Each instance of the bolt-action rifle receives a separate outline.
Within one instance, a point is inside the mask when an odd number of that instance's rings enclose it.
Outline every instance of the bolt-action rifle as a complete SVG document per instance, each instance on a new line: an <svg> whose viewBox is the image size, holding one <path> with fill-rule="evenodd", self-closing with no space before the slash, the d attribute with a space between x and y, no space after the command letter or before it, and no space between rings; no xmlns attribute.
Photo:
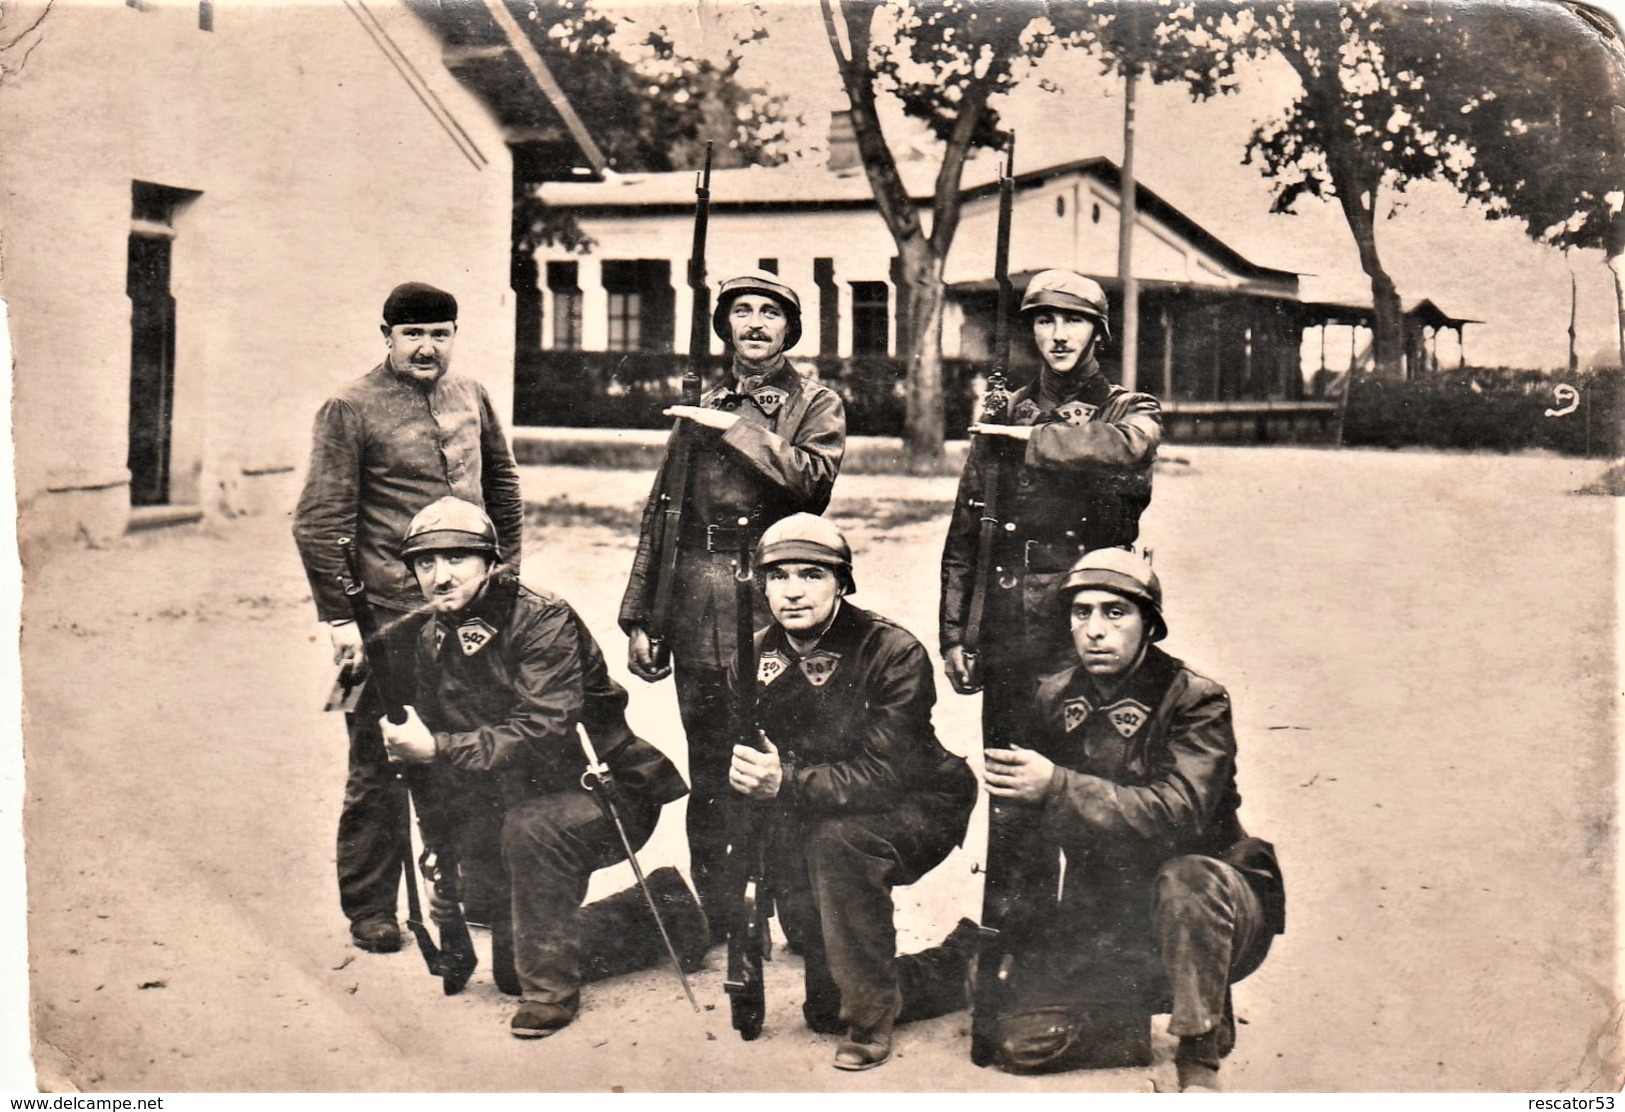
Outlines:
<svg viewBox="0 0 1625 1112"><path fill-rule="evenodd" d="M984 897L972 1002L971 1056L978 1067L992 1063L994 1054L993 1030L1007 993L1010 961L1009 934L1017 900L1032 883L1025 858L1032 848L1029 825L1016 810L989 796L989 834L984 879ZM999 497L1007 438L983 436L983 486L978 507L981 511L977 558L964 640L967 668L974 683L978 680L976 661L981 645L982 625L988 598L1001 570L994 565L999 518ZM982 423L1007 423L1009 419L1006 374L1009 365L1012 286L1009 275L1009 250L1014 189L1012 132L1006 148L1006 163L1001 172L995 267L998 295L993 365L989 374ZM1005 739L984 736L984 748L1007 746Z"/></svg>
<svg viewBox="0 0 1625 1112"><path fill-rule="evenodd" d="M671 610L683 516L692 461L692 440L678 420L669 441L667 470L655 517L653 547L657 562L657 577L648 631L656 667L663 668L669 659ZM699 406L701 399L701 373L709 352L710 332L709 293L705 261L713 143L707 140L704 166L696 182L696 205L688 277L692 303L687 367L682 379L682 405Z"/></svg>
<svg viewBox="0 0 1625 1112"><path fill-rule="evenodd" d="M400 862L407 893L409 927L431 975L441 977L444 994L453 996L465 987L477 965L477 956L457 902L456 865L449 860L450 832L432 807L427 815L421 805L426 794L417 771L392 761L395 777L405 785L407 799ZM358 550L350 537L338 541L348 573L342 585L364 645L372 679L390 722L399 725L407 720L398 671L390 654L389 645L368 596L362 575ZM440 910L441 945L437 946L423 919L417 877L419 867L449 911ZM421 858L414 864L412 848L413 795L419 796L418 814L423 818L425 847Z"/></svg>
<svg viewBox="0 0 1625 1112"><path fill-rule="evenodd" d="M994 337L994 361L989 373L980 424L1005 424L1009 418L1009 398L1006 379L1010 352L1010 313L1013 291L1009 273L1009 254L1014 188L1013 167L1014 133L1010 134L1006 150L1006 161L999 178L999 202L994 273L997 287L997 302ZM1002 456L1001 437L982 437L984 461L982 497L970 504L980 511L977 555L968 615L962 644L971 683L976 683L983 624L987 602L997 571L993 561L998 522Z"/></svg>
<svg viewBox="0 0 1625 1112"><path fill-rule="evenodd" d="M764 961L770 944L767 922L773 911L766 880L769 819L773 804L737 798L730 813L730 878L740 887L730 926L725 989L730 998L732 1024L746 1042L759 1037L765 1017ZM753 612L755 593L748 519L739 519L740 544L735 573L737 624L736 670L733 714L741 744L763 750L755 719L756 671Z"/></svg>
<svg viewBox="0 0 1625 1112"><path fill-rule="evenodd" d="M693 993L689 980L659 911L658 902L649 886L623 822L616 800L617 789L611 769L599 756L584 725L578 722L577 728L581 746L587 763L580 781L583 789L592 794L615 828L632 869L637 885L642 893L653 917L659 934L675 969L685 995L696 1013L702 1010Z"/></svg>

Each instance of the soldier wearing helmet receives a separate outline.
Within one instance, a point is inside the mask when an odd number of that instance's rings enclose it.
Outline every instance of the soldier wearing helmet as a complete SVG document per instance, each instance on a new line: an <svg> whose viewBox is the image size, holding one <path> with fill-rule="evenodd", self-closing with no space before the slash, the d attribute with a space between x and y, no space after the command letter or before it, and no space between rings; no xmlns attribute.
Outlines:
<svg viewBox="0 0 1625 1112"><path fill-rule="evenodd" d="M842 1035L833 1064L843 1070L871 1069L889 1058L894 1024L964 1007L963 967L972 936L962 928L934 953L897 957L891 888L913 883L936 866L962 841L976 796L975 779L964 760L943 750L932 728L933 670L925 648L902 627L847 602L855 589L850 547L838 528L823 518L801 512L766 529L756 553L756 569L773 621L755 636L757 726L765 739L766 752L735 745L728 774L733 791L752 799L777 802L776 856L769 870L784 931L805 963L804 1019L814 1031Z"/></svg>
<svg viewBox="0 0 1625 1112"><path fill-rule="evenodd" d="M1166 632L1161 583L1146 559L1113 547L1088 553L1071 568L1060 588L1074 651L1072 666L1038 684L1033 733L1020 744L986 751L985 786L994 798L1031 812L1049 858L1065 853L1064 887L1022 895L1038 901L1037 914L1019 919L1028 933L1012 940L1011 1000L994 1030L998 1062L1015 1073L1150 1062L1149 1020L1156 1011L1171 1011L1169 1031L1180 1040L1175 1057L1182 1089L1214 1089L1220 1061L1235 1045L1235 1021L1229 985L1257 969L1284 923L1284 890L1272 845L1248 836L1237 818L1236 747L1227 692L1157 646Z"/></svg>
<svg viewBox="0 0 1625 1112"><path fill-rule="evenodd" d="M844 453L846 428L843 402L834 391L801 376L784 355L801 337L801 305L795 290L772 273L750 271L719 283L712 324L731 355L728 372L703 395L700 406L676 405L665 412L677 420L644 511L638 548L620 609L619 623L628 636L628 669L649 683L674 672L694 791L688 806L688 835L696 885L703 900L711 900L725 846L717 801L726 797L730 743L725 677L733 659L737 624L731 562L741 547L754 545L771 523L796 512L823 512ZM680 633L662 646L652 644L649 632L659 574L655 537L664 513L681 510L669 626ZM675 461L684 452L689 465L681 506L667 505Z"/></svg>
<svg viewBox="0 0 1625 1112"><path fill-rule="evenodd" d="M1025 702L1025 687L1066 654L1064 641L1056 633L1055 586L1080 553L1136 541L1140 516L1151 498L1151 469L1161 437L1161 410L1156 398L1111 384L1101 372L1097 355L1110 338L1105 295L1097 282L1070 271L1046 270L1033 277L1023 297L1019 314L1031 329L1043 365L1037 379L1009 397L1008 423L976 423L943 556L940 637L947 675L957 691L965 694L988 687L987 714L1001 718L1008 701ZM1000 466L999 525L993 556L995 589L987 601L985 650L977 660L968 659L962 644L976 574L977 546L987 469L996 456Z"/></svg>
<svg viewBox="0 0 1625 1112"><path fill-rule="evenodd" d="M349 669L360 665L365 653L339 580L344 567L338 541L353 538L370 600L391 616L385 637L395 657L409 661L421 618L417 585L395 549L414 514L439 497L452 494L484 507L496 523L508 565L519 568L523 513L516 465L492 401L478 381L449 371L460 312L453 294L421 282L403 282L383 302L380 328L386 348L384 361L331 397L316 414L308 472L295 514L293 534L306 571L319 620L328 625L335 663ZM349 736L348 773L337 833L337 876L340 901L356 946L374 953L400 949L397 900L405 816L405 792L385 761L375 722L383 706L375 683L362 691L360 706L346 717Z"/></svg>
<svg viewBox="0 0 1625 1112"><path fill-rule="evenodd" d="M1156 398L1111 384L1101 371L1097 355L1110 338L1106 298L1097 282L1068 270L1045 270L1028 282L1020 307L1043 362L1037 378L1009 395L1005 421L976 423L943 551L939 635L946 676L960 695L982 691L983 748L1007 748L1026 734L1034 686L1041 676L1064 665L1070 653L1056 591L1067 570L1084 552L1135 542L1141 514L1151 498L1151 470L1161 435L1161 410ZM978 581L987 584L978 645L964 644ZM995 506L995 527L986 570L978 567L984 505Z"/></svg>
<svg viewBox="0 0 1625 1112"><path fill-rule="evenodd" d="M648 840L663 805L687 793L682 777L660 751L632 734L624 715L627 693L611 678L595 640L567 601L522 585L501 566L496 530L482 509L466 501L448 496L425 507L411 522L399 550L432 616L417 642L417 694L404 725L379 722L391 757L432 771L440 804L457 828L461 879L502 893L492 924L493 980L503 992L523 997L510 1029L520 1039L549 1036L575 1018L582 981L652 965L665 958L657 927L638 889L630 889L581 908L591 873L624 859L624 850L609 818L582 784L585 761L576 730L583 725L616 782L622 818L634 848ZM668 867L650 874L650 884L685 965L697 968L709 943L709 924L680 874ZM435 886L435 904L441 917L458 897L457 875Z"/></svg>

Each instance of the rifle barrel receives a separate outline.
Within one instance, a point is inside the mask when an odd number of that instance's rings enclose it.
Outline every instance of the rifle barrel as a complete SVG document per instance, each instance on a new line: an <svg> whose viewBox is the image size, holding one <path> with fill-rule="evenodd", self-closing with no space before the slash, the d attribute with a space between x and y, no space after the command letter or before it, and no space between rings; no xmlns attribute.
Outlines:
<svg viewBox="0 0 1625 1112"><path fill-rule="evenodd" d="M706 143L704 167L696 183L696 205L691 252L688 265L688 283L692 296L691 324L687 370L684 376L684 404L699 404L699 385L704 361L709 352L709 292L706 277L706 253L713 144L709 139Z"/></svg>
<svg viewBox="0 0 1625 1112"><path fill-rule="evenodd" d="M1009 273L1009 256L1014 194L1014 177L1013 173L1015 134L1011 131L1006 146L1006 159L999 178L999 203L996 246L995 275L998 291L998 297L994 344L995 372L1002 375L1008 368L1011 341L1010 312L1013 299L1013 289Z"/></svg>

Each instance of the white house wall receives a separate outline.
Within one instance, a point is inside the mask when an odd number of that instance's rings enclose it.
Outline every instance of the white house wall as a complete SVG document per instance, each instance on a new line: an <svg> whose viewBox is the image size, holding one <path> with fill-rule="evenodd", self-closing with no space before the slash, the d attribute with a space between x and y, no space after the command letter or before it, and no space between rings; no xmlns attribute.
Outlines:
<svg viewBox="0 0 1625 1112"><path fill-rule="evenodd" d="M130 311L125 282L133 180L199 192L175 220L172 290L178 304L170 501L209 510L286 509L305 462L311 418L324 396L376 363L384 352L377 328L382 300L394 283L415 277L456 293L462 310L455 365L481 378L507 413L512 386L513 305L507 285L511 191L509 155L489 114L440 65L440 43L415 16L386 0L292 6L215 4L213 32L199 30L197 4L149 0L145 11L114 4L56 4L45 17L39 42L0 95L0 143L6 168L0 218L5 240L3 283L14 351L17 482L25 536L117 532L127 519ZM422 82L420 92L467 132L463 141L441 125L356 16L374 15ZM25 27L41 9L8 11L8 27Z"/></svg>
<svg viewBox="0 0 1625 1112"><path fill-rule="evenodd" d="M1010 268L1013 273L1050 268L1067 268L1094 275L1113 276L1117 273L1119 206L1116 192L1087 175L1071 175L1016 194L1012 218ZM1136 215L1133 255L1135 276L1142 281L1162 281L1229 289L1243 284L1225 266L1142 209ZM992 271L997 231L997 197L980 197L965 206L945 272L950 284L988 279Z"/></svg>
<svg viewBox="0 0 1625 1112"><path fill-rule="evenodd" d="M881 218L873 211L852 209L831 211L799 210L793 213L742 213L713 208L709 219L706 256L708 280L714 290L717 281L746 270L756 269L760 258L778 258L780 276L797 291L803 302L804 337L796 353L817 354L819 306L813 268L815 258L831 258L841 301L839 355L851 355L851 282L890 282L890 266L896 248ZM661 215L608 217L587 214L578 219L582 228L596 243L590 255L575 256L560 248L540 248L535 256L544 286L548 261L576 261L579 266L579 285L583 293L582 348L601 352L607 345L607 300L598 278L602 260L668 259L675 293L675 352L687 354L691 298L687 283L687 262L692 243L692 214ZM544 300L543 349L552 348L552 297ZM890 287L889 296L895 322L896 290ZM712 336L712 353L721 354L722 343Z"/></svg>
<svg viewBox="0 0 1625 1112"><path fill-rule="evenodd" d="M767 257L779 259L780 275L802 295L807 337L799 350L816 354L818 307L812 260L831 257L840 298L838 355L851 355L851 282L885 281L890 289L894 354L898 291L891 283L891 261L897 249L883 221L873 208L825 210L801 208L765 212L733 213L718 204L724 199L714 190L707 251L708 276L712 284ZM1059 266L1108 277L1117 272L1118 212L1116 192L1089 175L1072 174L1017 193L1012 225L1010 269L1015 273ZM685 272L692 234L691 213L605 216L585 207L577 211L580 225L595 242L591 255L574 257L560 247L539 249L537 258L544 285L547 261L576 260L583 297L582 348L603 351L607 341L607 301L597 276L601 260L668 259L676 294L675 352L687 353L689 303ZM1232 290L1248 283L1216 259L1143 210L1137 216L1133 266L1138 278ZM944 273L949 284L987 280L993 272L997 224L997 197L981 196L966 205ZM958 333L953 321L944 320L944 350L950 357L958 353ZM612 197L615 184L569 187L572 198L600 191ZM543 349L552 347L551 323L544 327ZM554 304L549 296L543 311L550 322ZM713 339L712 352L721 353L721 343ZM921 212L928 230L929 212Z"/></svg>

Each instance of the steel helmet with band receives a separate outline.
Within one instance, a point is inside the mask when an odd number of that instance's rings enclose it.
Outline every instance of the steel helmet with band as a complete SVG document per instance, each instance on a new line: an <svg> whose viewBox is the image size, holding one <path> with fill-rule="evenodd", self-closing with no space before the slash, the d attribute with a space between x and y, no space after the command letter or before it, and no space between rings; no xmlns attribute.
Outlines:
<svg viewBox="0 0 1625 1112"><path fill-rule="evenodd" d="M767 528L759 541L755 555L755 566L758 573L776 564L794 562L812 563L834 568L848 595L855 592L850 545L837 527L825 518L801 511L782 519Z"/></svg>
<svg viewBox="0 0 1625 1112"><path fill-rule="evenodd" d="M469 552L485 555L494 560L500 558L495 528L489 516L479 507L465 500L447 495L428 505L411 519L401 549L401 560L408 562L421 553L450 551Z"/></svg>
<svg viewBox="0 0 1625 1112"><path fill-rule="evenodd" d="M1085 554L1072 566L1060 588L1060 596L1069 603L1076 592L1087 589L1104 590L1139 603L1145 617L1150 641L1157 641L1166 636L1167 628L1162 613L1162 590L1159 578L1147 560L1135 552L1120 548L1102 548Z"/></svg>
<svg viewBox="0 0 1625 1112"><path fill-rule="evenodd" d="M1019 312L1024 320L1028 318L1028 314L1042 308L1062 309L1088 316L1095 321L1102 341L1110 341L1107 300L1103 288L1095 281L1073 271L1051 269L1037 273L1029 282L1024 293Z"/></svg>
<svg viewBox="0 0 1625 1112"><path fill-rule="evenodd" d="M747 271L740 275L723 281L719 285L717 302L712 317L713 329L725 345L732 343L732 335L727 322L727 316L733 302L739 295L756 294L770 297L781 305L787 317L787 330L782 350L788 350L796 344L802 333L800 298L793 289L778 279L777 275L764 271Z"/></svg>

